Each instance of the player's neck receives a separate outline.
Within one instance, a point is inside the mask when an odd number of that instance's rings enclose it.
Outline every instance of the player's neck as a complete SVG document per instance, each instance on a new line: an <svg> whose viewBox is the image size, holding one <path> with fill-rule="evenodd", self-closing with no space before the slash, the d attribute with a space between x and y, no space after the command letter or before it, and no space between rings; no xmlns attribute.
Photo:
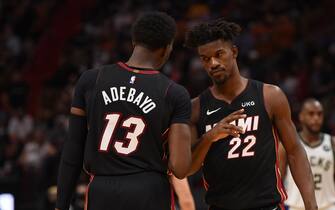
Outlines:
<svg viewBox="0 0 335 210"><path fill-rule="evenodd" d="M218 98L226 101L229 103L233 100L246 88L248 81L249 80L243 77L238 73L237 73L234 75L225 82L222 84L214 84L213 87L213 94Z"/></svg>
<svg viewBox="0 0 335 210"><path fill-rule="evenodd" d="M306 129L304 129L300 132L300 136L304 139L302 140L309 144L316 144L320 142L318 141L322 140L320 138L320 133L314 133L310 132Z"/></svg>
<svg viewBox="0 0 335 210"><path fill-rule="evenodd" d="M129 66L147 69L158 69L160 65L159 59L157 59L155 53L145 48L141 47L135 47L131 56L127 62L125 63Z"/></svg>

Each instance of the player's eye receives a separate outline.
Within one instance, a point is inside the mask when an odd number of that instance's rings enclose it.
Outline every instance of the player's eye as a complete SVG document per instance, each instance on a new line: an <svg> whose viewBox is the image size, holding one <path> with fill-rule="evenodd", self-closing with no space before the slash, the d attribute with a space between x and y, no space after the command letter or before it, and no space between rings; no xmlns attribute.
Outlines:
<svg viewBox="0 0 335 210"><path fill-rule="evenodd" d="M224 55L224 51L218 51L217 53L217 57L222 57Z"/></svg>
<svg viewBox="0 0 335 210"><path fill-rule="evenodd" d="M201 57L201 60L204 62L209 62L209 58L207 57Z"/></svg>

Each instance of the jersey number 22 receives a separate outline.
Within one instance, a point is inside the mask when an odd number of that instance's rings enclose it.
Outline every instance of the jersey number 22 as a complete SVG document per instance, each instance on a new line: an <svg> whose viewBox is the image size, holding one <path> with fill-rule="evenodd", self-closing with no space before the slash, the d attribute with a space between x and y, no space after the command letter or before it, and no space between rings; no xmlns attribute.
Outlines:
<svg viewBox="0 0 335 210"><path fill-rule="evenodd" d="M253 135L248 135L248 136L244 138L244 140L241 139L237 137L232 139L231 140L229 144L234 146L229 150L228 155L228 159L230 159L242 157L247 157L254 156L254 154L255 152L251 150L254 145L255 145L256 141L256 137ZM235 151L236 150L240 147L242 143L246 144L246 145L243 149L241 155L240 153Z"/></svg>

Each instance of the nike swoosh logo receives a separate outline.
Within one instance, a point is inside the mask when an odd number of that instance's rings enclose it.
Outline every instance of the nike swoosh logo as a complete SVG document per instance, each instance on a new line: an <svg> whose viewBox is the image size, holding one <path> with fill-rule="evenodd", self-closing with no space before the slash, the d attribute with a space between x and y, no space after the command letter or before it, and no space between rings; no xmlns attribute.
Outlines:
<svg viewBox="0 0 335 210"><path fill-rule="evenodd" d="M210 111L211 110L207 110L206 114L209 115L210 115L216 112L221 109L221 108L221 107L214 110Z"/></svg>

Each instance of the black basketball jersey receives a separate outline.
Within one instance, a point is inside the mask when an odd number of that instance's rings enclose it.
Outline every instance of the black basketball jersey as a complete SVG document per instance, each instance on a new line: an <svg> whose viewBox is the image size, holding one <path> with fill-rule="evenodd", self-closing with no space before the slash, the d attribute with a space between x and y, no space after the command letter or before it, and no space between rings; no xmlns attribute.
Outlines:
<svg viewBox="0 0 335 210"><path fill-rule="evenodd" d="M238 209L238 210L262 207L278 204L284 200L286 195L282 185L276 156L277 152L278 142L272 123L264 106L263 93L263 83L252 80L249 80L245 90L239 95L229 104L224 101L214 98L209 88L200 95L200 116L197 128L200 135L211 129L219 121L229 114L239 109L244 108L247 115L246 119L240 119L232 123L243 127L246 132L237 138L230 136L213 143L203 163L204 182L207 189L206 200L210 205L226 209Z"/></svg>
<svg viewBox="0 0 335 210"><path fill-rule="evenodd" d="M172 119L174 113L178 111L170 96L172 91L180 93L178 97L183 97L189 103L190 99L186 90L155 70L143 70L133 69L121 62L117 64L105 66L98 71L94 87L90 90L85 92L85 106L89 128L85 147L84 160L84 168L90 173L96 175L120 175L138 173L144 171L155 171L166 174L167 170L167 156L165 148L166 144L164 134L166 134L171 123L187 121L187 116L183 119Z"/></svg>

